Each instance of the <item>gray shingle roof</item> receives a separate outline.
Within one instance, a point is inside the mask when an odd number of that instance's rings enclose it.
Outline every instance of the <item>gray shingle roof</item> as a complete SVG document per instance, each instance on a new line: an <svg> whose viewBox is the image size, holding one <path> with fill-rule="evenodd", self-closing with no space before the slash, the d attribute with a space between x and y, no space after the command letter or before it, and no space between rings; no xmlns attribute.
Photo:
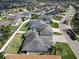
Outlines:
<svg viewBox="0 0 79 59"><path fill-rule="evenodd" d="M16 24L16 20L7 20L5 21L0 21L0 26L4 26L2 25L6 26L14 24Z"/></svg>
<svg viewBox="0 0 79 59"><path fill-rule="evenodd" d="M1 25L6 25L6 26L10 24L10 21L6 20L8 21L0 21L0 25L3 26Z"/></svg>
<svg viewBox="0 0 79 59"><path fill-rule="evenodd" d="M12 15L8 17L14 20L17 20L23 17L30 16L32 14L28 12L22 12L24 13L20 13L12 16Z"/></svg>
<svg viewBox="0 0 79 59"><path fill-rule="evenodd" d="M29 21L28 25L32 31L32 29L35 29L41 28L48 27L48 23L47 25L44 21L40 20L41 21Z"/></svg>
<svg viewBox="0 0 79 59"><path fill-rule="evenodd" d="M53 35L53 30L51 28L47 27L42 29L40 29L42 30L37 32L39 32L41 36L49 36Z"/></svg>
<svg viewBox="0 0 79 59"><path fill-rule="evenodd" d="M38 33L35 31L30 31L24 35L25 37L25 42L24 40L22 51L27 51L36 52L36 51L40 52L44 52L48 50L50 47L51 49L51 45L45 43L43 39L41 38L39 38Z"/></svg>

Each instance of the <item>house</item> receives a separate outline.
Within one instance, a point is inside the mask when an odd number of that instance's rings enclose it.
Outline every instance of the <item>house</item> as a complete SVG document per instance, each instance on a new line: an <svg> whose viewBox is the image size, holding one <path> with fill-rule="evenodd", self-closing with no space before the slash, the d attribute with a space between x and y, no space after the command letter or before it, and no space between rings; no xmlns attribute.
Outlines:
<svg viewBox="0 0 79 59"><path fill-rule="evenodd" d="M25 53L30 52L47 52L51 47L51 42L49 42L49 39L46 39L46 40L41 37L42 38L39 37L38 32L34 31L30 31L24 34L24 36L25 38L22 49L21 51Z"/></svg>
<svg viewBox="0 0 79 59"><path fill-rule="evenodd" d="M21 18L26 17L31 17L31 13L29 12L23 12L13 15L9 15L9 18L13 20L21 21Z"/></svg>
<svg viewBox="0 0 79 59"><path fill-rule="evenodd" d="M38 33L40 36L50 36L54 34L52 34L53 32L49 25L44 22L45 21L39 20L41 21L38 20L36 21L29 21L28 24L28 28L29 26L30 30L34 30L35 29Z"/></svg>
<svg viewBox="0 0 79 59"><path fill-rule="evenodd" d="M0 21L0 26L6 26L10 25L10 21L8 20L6 21L2 20L4 21Z"/></svg>
<svg viewBox="0 0 79 59"><path fill-rule="evenodd" d="M61 13L60 9L56 8L53 10L53 11L45 13L44 15L52 16L56 16Z"/></svg>
<svg viewBox="0 0 79 59"><path fill-rule="evenodd" d="M11 25L12 26L16 26L17 24L16 20L11 20L13 21L9 20L3 21L5 20L1 21L0 22L0 26L6 26Z"/></svg>
<svg viewBox="0 0 79 59"><path fill-rule="evenodd" d="M40 20L37 20L33 21L29 21L28 23L28 27L31 29L29 30L38 29L40 30L42 28L50 26L49 25L45 23L45 22L41 20L39 21Z"/></svg>
<svg viewBox="0 0 79 59"><path fill-rule="evenodd" d="M20 55L8 55L7 54L6 59L62 59L60 55L22 55L18 54Z"/></svg>
<svg viewBox="0 0 79 59"><path fill-rule="evenodd" d="M46 22L47 24L51 22L51 18L53 18L47 15L42 15L37 18L40 20L42 20Z"/></svg>

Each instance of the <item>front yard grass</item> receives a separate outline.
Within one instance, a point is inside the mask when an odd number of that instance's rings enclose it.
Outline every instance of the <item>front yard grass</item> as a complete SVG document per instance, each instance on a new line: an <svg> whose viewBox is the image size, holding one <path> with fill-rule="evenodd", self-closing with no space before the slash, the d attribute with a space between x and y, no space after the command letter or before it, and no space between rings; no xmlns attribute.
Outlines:
<svg viewBox="0 0 79 59"><path fill-rule="evenodd" d="M58 53L57 54L62 56L62 59L78 59L76 57L67 43L56 43L56 47L61 50L56 52Z"/></svg>
<svg viewBox="0 0 79 59"><path fill-rule="evenodd" d="M7 53L10 54L17 54L18 53L21 46L23 40L22 37L23 34L21 34L17 33L11 42L8 46L6 50Z"/></svg>
<svg viewBox="0 0 79 59"><path fill-rule="evenodd" d="M54 22L49 25L54 28L59 28L59 24Z"/></svg>

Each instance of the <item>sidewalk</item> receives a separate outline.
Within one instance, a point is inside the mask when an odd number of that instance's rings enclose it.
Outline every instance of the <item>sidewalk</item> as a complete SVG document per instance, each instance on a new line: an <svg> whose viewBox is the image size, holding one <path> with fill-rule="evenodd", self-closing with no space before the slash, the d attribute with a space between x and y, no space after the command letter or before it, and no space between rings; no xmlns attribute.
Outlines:
<svg viewBox="0 0 79 59"><path fill-rule="evenodd" d="M63 35L53 35L53 40L51 41L58 42L63 42L68 43Z"/></svg>

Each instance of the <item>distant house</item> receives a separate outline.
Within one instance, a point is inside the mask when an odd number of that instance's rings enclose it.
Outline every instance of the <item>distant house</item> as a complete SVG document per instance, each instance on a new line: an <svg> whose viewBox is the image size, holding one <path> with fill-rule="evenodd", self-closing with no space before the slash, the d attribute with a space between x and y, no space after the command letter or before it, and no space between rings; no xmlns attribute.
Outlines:
<svg viewBox="0 0 79 59"><path fill-rule="evenodd" d="M22 52L44 52L48 51L51 47L51 42L49 42L49 39L44 39L38 35L38 32L34 31L30 31L26 33L25 32L24 38L25 36L24 44L23 42Z"/></svg>
<svg viewBox="0 0 79 59"><path fill-rule="evenodd" d="M47 24L51 22L52 17L51 17L47 15L42 15L37 18L40 20L42 20L46 22Z"/></svg>
<svg viewBox="0 0 79 59"><path fill-rule="evenodd" d="M21 18L26 17L31 17L31 13L29 12L21 12L23 13L19 13L15 15L9 15L9 18L13 20L21 21Z"/></svg>
<svg viewBox="0 0 79 59"><path fill-rule="evenodd" d="M56 8L56 9L50 12L44 14L47 15L52 16L56 16L61 13L60 10L61 9Z"/></svg>
<svg viewBox="0 0 79 59"><path fill-rule="evenodd" d="M17 25L17 24L16 20L11 20L13 21L9 20L5 20L7 21L0 21L0 26L6 26L10 25L13 26Z"/></svg>
<svg viewBox="0 0 79 59"><path fill-rule="evenodd" d="M10 21L6 20L8 21L0 21L0 26L6 26L10 25Z"/></svg>

